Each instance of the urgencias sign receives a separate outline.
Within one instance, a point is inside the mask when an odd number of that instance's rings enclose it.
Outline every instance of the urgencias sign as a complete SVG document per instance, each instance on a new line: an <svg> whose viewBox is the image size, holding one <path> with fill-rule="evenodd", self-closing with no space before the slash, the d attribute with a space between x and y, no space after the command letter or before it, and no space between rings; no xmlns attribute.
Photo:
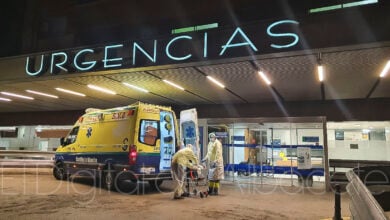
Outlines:
<svg viewBox="0 0 390 220"><path fill-rule="evenodd" d="M155 65L161 65L182 62L190 62L224 58L246 56L268 52L277 52L296 47L300 39L298 34L299 22L294 20L280 20L267 25L254 25L250 28L243 28L239 27L221 30L198 32L189 34L173 35L169 38L127 42L118 44L112 44L97 48L87 48L79 50L57 51L52 53L26 57L25 73L30 76L39 76L45 73L56 74L61 72L72 73L136 67Z"/></svg>

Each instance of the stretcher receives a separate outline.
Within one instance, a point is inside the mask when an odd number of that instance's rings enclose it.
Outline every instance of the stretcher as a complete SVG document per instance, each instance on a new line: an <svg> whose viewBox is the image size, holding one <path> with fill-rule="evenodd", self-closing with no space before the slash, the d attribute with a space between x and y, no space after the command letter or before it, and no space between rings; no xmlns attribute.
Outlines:
<svg viewBox="0 0 390 220"><path fill-rule="evenodd" d="M200 198L204 198L208 197L208 181L209 183L208 176L208 171L207 166L203 164L199 167L201 168L197 170L187 168L186 170L185 187L185 191L184 196L188 197L193 196L200 196Z"/></svg>

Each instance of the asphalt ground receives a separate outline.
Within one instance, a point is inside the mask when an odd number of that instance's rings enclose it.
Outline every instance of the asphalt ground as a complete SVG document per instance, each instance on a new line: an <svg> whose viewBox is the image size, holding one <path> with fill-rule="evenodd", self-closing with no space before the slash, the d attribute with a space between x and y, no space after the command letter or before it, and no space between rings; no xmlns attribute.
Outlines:
<svg viewBox="0 0 390 220"><path fill-rule="evenodd" d="M164 181L160 187L156 188L144 182L138 183L124 182L119 185L117 190L111 191L101 188L99 182L91 178L83 177L75 178L65 181L58 181L51 174L51 169L37 171L27 169L25 173L5 171L0 172L0 219L108 219L112 218L119 219L262 219L328 219L334 216L334 192L327 192L321 186L317 187L287 186L251 183L248 179L222 182L219 195L202 198L197 193L180 200L174 200L172 191L176 185L171 181ZM350 216L348 207L349 203L349 196L344 191L341 195L341 212L344 217ZM198 190L203 190L206 188L199 185Z"/></svg>

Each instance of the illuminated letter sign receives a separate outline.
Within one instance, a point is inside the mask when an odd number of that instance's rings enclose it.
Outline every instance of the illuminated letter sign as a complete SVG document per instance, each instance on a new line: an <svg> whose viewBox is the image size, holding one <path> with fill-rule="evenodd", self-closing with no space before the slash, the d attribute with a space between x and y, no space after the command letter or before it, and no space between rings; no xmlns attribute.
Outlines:
<svg viewBox="0 0 390 220"><path fill-rule="evenodd" d="M154 40L154 50L153 57L152 57L141 47L135 42L134 41L133 48L133 65L135 65L136 57L136 50L138 49L150 60L154 63L156 62L156 54L157 42L158 41Z"/></svg>
<svg viewBox="0 0 390 220"><path fill-rule="evenodd" d="M222 46L222 50L219 55L223 55L226 49L230 47L236 47L249 45L254 51L258 51L258 50L241 29L241 28L238 27L234 33L232 35L226 44ZM236 37L237 33L239 33L246 42L238 43L234 43L232 44L233 39Z"/></svg>
<svg viewBox="0 0 390 220"><path fill-rule="evenodd" d="M203 57L206 58L207 56L207 42L208 36L206 31L204 34L204 45L203 43L204 47L203 52Z"/></svg>
<svg viewBox="0 0 390 220"><path fill-rule="evenodd" d="M188 60L192 62L223 58L241 57L245 56L258 55L261 48L261 53L271 53L277 50L286 49L303 48L297 46L300 38L298 34L291 30L298 29L299 22L294 20L281 20L268 24L262 23L258 26L254 24L242 27L238 27L222 30L223 33L229 32L228 35L215 31L206 32L205 29L192 28L184 35L175 35L169 38L159 40L155 39L147 40L140 42L133 41L128 43L108 45L104 45L97 48L87 48L76 51L64 51L27 57L26 61L25 70L26 74L30 76L40 76L45 73L57 74L62 71L63 73L94 71L105 70L119 68L127 68L140 67L148 65L161 65L182 62ZM246 51L241 49L246 47ZM235 48L241 48L236 51Z"/></svg>
<svg viewBox="0 0 390 220"><path fill-rule="evenodd" d="M123 47L123 44L117 44L119 45L106 46L104 51L104 59L102 60L104 64L104 68L118 67L123 65L122 64L122 63L113 64L109 64L109 62L122 61L122 58L113 58L109 59L108 57L109 49Z"/></svg>
<svg viewBox="0 0 390 220"><path fill-rule="evenodd" d="M27 57L26 63L25 70L27 74L28 75L33 76L37 76L43 73L44 71L44 63L45 59L44 55L41 55L40 64L39 70L35 71L36 72L31 71L31 66L34 67L35 61L35 57L30 59L30 57ZM29 61L32 60L32 62Z"/></svg>
<svg viewBox="0 0 390 220"><path fill-rule="evenodd" d="M282 24L290 23L293 24L300 24L296 21L292 20L284 20L276 22L275 22L270 25L269 26L267 29L267 33L269 36L276 37L290 37L294 38L294 41L292 43L284 45L279 45L273 44L269 45L274 48L280 49L281 48L286 48L291 47L297 44L299 40L299 38L297 34L291 33L275 33L271 32L271 29L276 26Z"/></svg>
<svg viewBox="0 0 390 220"><path fill-rule="evenodd" d="M174 38L167 44L166 49L166 54L170 59L178 61L189 59L192 55L193 54L188 54L187 56L181 57L175 57L171 55L170 50L171 45L176 41L180 39L187 39L192 40L192 37L190 36L180 36L175 38Z"/></svg>
<svg viewBox="0 0 390 220"><path fill-rule="evenodd" d="M59 70L57 70L60 69L67 72L69 71L61 65L64 65L67 61L68 57L66 53L62 52L57 52L59 53L53 53L51 57L51 61L50 72L51 74L55 74L59 72ZM64 56L63 57L62 61L59 61L60 60L59 58L60 56ZM56 63L58 60L59 62L60 63ZM57 69L54 68L57 67L59 69Z"/></svg>
<svg viewBox="0 0 390 220"><path fill-rule="evenodd" d="M83 54L88 52L90 53L94 53L94 50L90 49L85 49L80 51L75 55L74 60L74 66L79 70L86 71L91 69L96 65L96 61L81 62L81 64L85 66L86 67L82 67L78 64L77 60L78 61L79 56Z"/></svg>

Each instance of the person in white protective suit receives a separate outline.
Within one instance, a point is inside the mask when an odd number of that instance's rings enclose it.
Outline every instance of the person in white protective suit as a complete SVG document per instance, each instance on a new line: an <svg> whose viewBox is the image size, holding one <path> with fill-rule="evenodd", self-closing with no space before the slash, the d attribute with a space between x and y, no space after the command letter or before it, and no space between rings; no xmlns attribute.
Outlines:
<svg viewBox="0 0 390 220"><path fill-rule="evenodd" d="M198 164L198 159L195 155L192 149L192 145L188 144L187 147L184 148L176 152L172 159L171 166L171 171L173 180L177 183L176 186L174 193L174 199L181 199L185 197L183 195L184 191L183 189L186 175L186 168L192 169L193 170L197 170L200 168Z"/></svg>
<svg viewBox="0 0 390 220"><path fill-rule="evenodd" d="M208 190L209 195L218 195L218 193L220 186L220 180L224 179L224 168L222 150L222 145L220 141L216 139L216 137L215 133L210 133L209 136L208 152L206 156L203 158L202 162L209 160L209 165L210 165L208 177L209 181L209 192Z"/></svg>

